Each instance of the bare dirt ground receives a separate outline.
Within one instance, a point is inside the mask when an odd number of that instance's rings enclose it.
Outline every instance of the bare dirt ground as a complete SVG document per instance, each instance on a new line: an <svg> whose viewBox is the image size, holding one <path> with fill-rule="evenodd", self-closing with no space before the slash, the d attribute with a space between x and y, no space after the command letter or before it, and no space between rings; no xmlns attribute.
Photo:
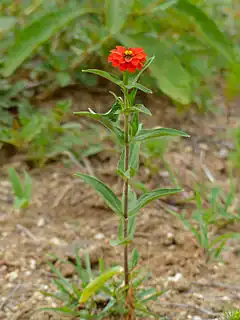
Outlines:
<svg viewBox="0 0 240 320"><path fill-rule="evenodd" d="M177 114L176 108L163 99L154 97L146 103L155 115L149 120L145 119L147 126L165 126L183 130L191 134L191 139L184 139L172 144L166 158L185 191L180 195L167 198L148 206L138 218L138 226L134 243L141 253L141 264L152 270L152 277L145 285L155 285L158 289L169 289L154 306L155 310L173 320L199 319L219 319L219 315L226 309L240 306L240 244L236 241L229 241L223 255L223 260L207 264L193 237L174 216L167 213L166 208L172 208L181 212L185 209L190 213L195 207L194 202L187 203L183 201L192 196L195 184L220 185L227 190L229 185L227 153L233 148L228 136L228 128L236 127L239 117L236 103L232 108L232 114L228 120L220 97L218 103L223 112L219 115L200 116L194 110L181 115ZM33 198L30 207L20 212L13 209L11 191L7 178L7 168L10 164L20 169L28 165L15 156L5 161L0 172L0 293L0 320L35 320L66 319L61 315L37 311L41 306L55 306L55 302L41 295L40 290L53 290L52 277L47 263L51 253L67 259L76 244L89 251L93 265L101 254L109 265L114 262L122 262L123 257L120 249L113 249L108 244L109 239L115 238L118 222L116 215L110 212L98 195L81 181L74 177L74 173L81 170L74 163L67 169L60 160L49 164L40 169L35 168L30 171L34 183ZM90 171L110 185L117 194L121 194L121 183L115 173L118 154L103 152L88 159L88 167L83 167L82 171ZM82 110L95 106L96 111L105 110L109 107L109 95L83 92L69 92L69 96L74 97L74 110ZM169 176L161 162L157 161L158 171L152 177L150 171L141 167L140 178L148 187L172 186ZM239 231L240 225L229 225L220 232L231 230ZM62 272L69 277L73 277L73 269L65 268Z"/></svg>

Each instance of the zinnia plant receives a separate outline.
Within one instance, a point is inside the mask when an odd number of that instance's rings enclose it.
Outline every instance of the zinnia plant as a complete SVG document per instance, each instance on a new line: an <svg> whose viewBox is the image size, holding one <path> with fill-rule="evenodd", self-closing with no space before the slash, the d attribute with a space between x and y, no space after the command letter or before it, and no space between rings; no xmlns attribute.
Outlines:
<svg viewBox="0 0 240 320"><path fill-rule="evenodd" d="M157 292L154 288L146 289L142 288L142 283L146 277L138 266L139 260L139 252L134 248L130 257L129 252L129 245L133 240L136 227L136 219L141 209L153 200L182 191L179 187L174 189L160 188L143 194L138 197L133 187L132 182L138 171L140 148L142 142L151 139L163 138L167 136L176 136L189 137L186 133L174 129L162 128L145 129L139 119L140 113L150 117L151 113L144 105L135 103L135 98L138 90L151 94L151 90L139 83L140 76L154 60L154 56L149 59L142 48L126 48L118 45L109 55L108 61L122 72L122 79L103 71L95 69L83 70L103 77L120 87L123 96L118 96L113 93L115 102L108 112L100 114L91 110L84 112L76 112L75 114L97 120L112 132L121 148L121 152L116 172L122 178L123 190L121 200L117 197L111 188L95 177L77 172L77 176L93 187L101 196L110 209L119 217L118 233L115 240L110 241L111 246L123 246L123 267L118 266L105 271L103 265L103 261L100 261L100 271L98 276L93 278L88 259L85 264L87 269L83 268L80 258L76 254L76 270L80 277L80 282L72 284L62 276L60 272L52 264L52 271L60 278L55 283L61 291L55 297L64 302L64 306L53 310L78 316L82 319L104 319L107 315L117 319L132 320L154 314L146 304L150 301L156 299L163 292ZM99 308L99 297L105 301ZM123 118L123 123L119 120Z"/></svg>
<svg viewBox="0 0 240 320"><path fill-rule="evenodd" d="M133 239L136 226L136 218L142 208L155 199L182 191L181 189L157 189L153 191L145 193L138 197L131 184L131 180L137 173L139 165L139 155L141 143L144 141L155 138L160 138L168 136L178 136L189 137L186 133L174 129L164 128L144 129L142 124L139 120L139 114L151 115L151 111L141 104L135 104L135 98L138 90L151 94L151 90L139 83L139 77L148 67L153 61L154 57L148 58L143 48L126 48L122 46L118 46L112 50L107 60L112 63L112 66L119 69L122 73L122 79L116 77L104 71L93 69L83 70L83 72L87 72L99 75L111 81L120 87L123 96L119 97L114 94L115 102L111 109L106 114L98 114L91 110L88 112L76 112L75 114L82 116L87 116L100 122L114 134L122 148L120 158L117 169L117 174L120 175L123 181L123 193L120 200L109 187L95 177L80 173L76 174L90 185L102 196L106 203L119 217L119 227L117 239L109 243L114 246L122 246L124 253L124 272L126 303L128 303L129 290L132 290L132 287L129 274L129 244ZM119 120L122 116L124 120L124 127L122 128ZM133 306L128 305L128 308L134 308L134 303ZM128 318L132 310L128 310Z"/></svg>

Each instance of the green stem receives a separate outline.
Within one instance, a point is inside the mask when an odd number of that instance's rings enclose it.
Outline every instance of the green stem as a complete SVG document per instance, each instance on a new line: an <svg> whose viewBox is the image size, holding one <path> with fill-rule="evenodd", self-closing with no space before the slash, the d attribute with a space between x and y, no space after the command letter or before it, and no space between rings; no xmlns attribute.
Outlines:
<svg viewBox="0 0 240 320"><path fill-rule="evenodd" d="M124 112L124 144L125 154L124 165L124 169L125 173L128 170L129 166L129 116L128 112ZM129 183L128 179L124 179L123 192L123 199L124 227L124 238L126 239L128 235L127 233L128 227L128 193ZM128 287L129 283L129 278L128 257L128 244L124 244L124 270L125 286ZM128 95L128 91L126 88L124 91L124 106L125 110L127 110L129 106ZM123 78L124 84L127 85L128 81L128 74L129 73L125 72Z"/></svg>
<svg viewBox="0 0 240 320"><path fill-rule="evenodd" d="M125 155L124 164L125 162L124 168L125 172L128 170L129 166L129 115L125 113L124 124L124 131L125 137L124 141ZM126 239L128 235L127 233L128 223L128 194L129 182L127 178L124 182L123 190L124 204L124 238ZM126 243L124 246L124 268L125 286L128 286L129 282L128 258L128 246Z"/></svg>

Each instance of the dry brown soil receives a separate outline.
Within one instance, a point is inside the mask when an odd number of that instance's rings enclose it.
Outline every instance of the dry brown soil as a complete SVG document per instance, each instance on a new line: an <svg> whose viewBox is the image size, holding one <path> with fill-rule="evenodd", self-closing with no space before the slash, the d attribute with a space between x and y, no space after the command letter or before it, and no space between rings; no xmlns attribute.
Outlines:
<svg viewBox="0 0 240 320"><path fill-rule="evenodd" d="M226 118L226 109L220 97L217 102L221 114L198 115L193 109L183 114L177 114L176 109L165 98L153 97L146 102L152 111L154 117L144 120L147 126L165 126L184 130L190 134L191 138L174 142L166 155L167 160L185 191L177 196L167 198L149 205L138 218L138 225L134 245L141 251L141 264L152 270L152 277L147 281L146 286L153 285L160 289L168 289L154 306L155 310L173 320L202 319L218 319L221 312L227 309L240 306L240 244L236 241L229 241L220 261L206 263L202 250L197 245L191 233L185 230L181 222L167 212L168 207L181 212L185 209L190 214L195 207L194 201L184 201L193 195L194 188L197 184L214 186L219 185L228 190L229 185L227 156L233 146L228 134L228 128L236 127L239 117L237 103L233 105L229 119ZM41 295L40 290L53 290L52 275L47 264L50 252L67 259L76 243L90 252L93 265L101 254L109 265L113 262L122 262L122 250L110 248L107 242L116 235L118 219L105 205L101 198L82 182L73 176L80 168L74 164L66 168L61 160L51 163L40 169L36 168L30 170L34 186L32 203L29 208L19 211L13 209L11 191L7 176L7 168L11 165L21 171L24 167L28 169L27 164L16 155L5 160L1 167L0 186L0 320L29 320L66 319L59 314L55 315L45 312L36 312L42 306L54 306L54 301ZM121 182L114 172L118 154L111 151L103 151L83 164L82 172L93 171L95 175L109 184L117 194L121 194ZM110 95L72 91L67 93L74 101L73 110L84 110L88 107L93 107L98 111L108 110ZM158 170L152 175L150 170L141 166L140 179L152 188L162 186L173 186L166 169L160 161L154 160ZM229 225L219 232L239 229L240 225ZM62 271L67 277L72 277L72 269L66 268ZM235 206L239 208L239 201Z"/></svg>

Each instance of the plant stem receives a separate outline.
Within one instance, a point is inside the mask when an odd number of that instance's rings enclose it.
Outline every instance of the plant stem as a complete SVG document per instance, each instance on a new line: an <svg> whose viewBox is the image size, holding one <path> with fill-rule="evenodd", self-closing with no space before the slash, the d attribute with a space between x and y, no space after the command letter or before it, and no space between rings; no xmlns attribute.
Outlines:
<svg viewBox="0 0 240 320"><path fill-rule="evenodd" d="M129 168L129 114L130 113L126 112L129 107L128 90L126 87L123 92L124 94L124 127L124 149L125 153L124 162L124 170L126 173ZM128 193L129 183L128 179L124 179L123 190L123 199L124 227L124 239L126 239L128 235ZM129 279L128 258L128 244L124 244L124 270L125 286L128 287L129 283ZM123 81L126 86L128 83L128 72L125 72L123 76Z"/></svg>
<svg viewBox="0 0 240 320"><path fill-rule="evenodd" d="M125 113L124 122L124 144L125 152L124 167L125 173L128 169L129 165L129 115ZM127 235L128 221L128 192L129 182L127 178L124 182L123 190L124 204L124 237L126 240L128 233ZM124 244L124 268L125 286L128 286L129 282L128 258L128 244Z"/></svg>

